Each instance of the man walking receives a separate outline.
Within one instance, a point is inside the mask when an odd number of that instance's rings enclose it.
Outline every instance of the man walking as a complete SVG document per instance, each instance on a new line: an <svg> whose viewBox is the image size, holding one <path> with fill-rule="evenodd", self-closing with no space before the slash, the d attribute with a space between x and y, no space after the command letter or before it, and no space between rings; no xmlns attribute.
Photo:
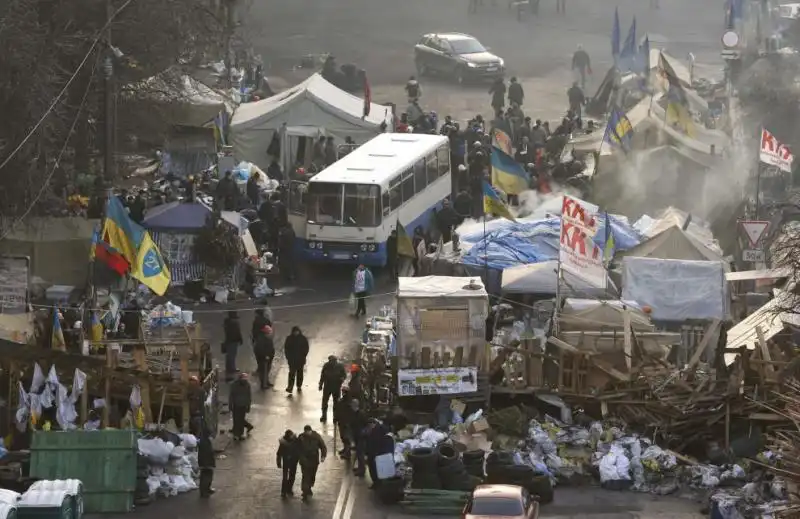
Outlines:
<svg viewBox="0 0 800 519"><path fill-rule="evenodd" d="M372 290L374 285L374 279L371 271L362 264L360 264L353 274L353 292L357 302L357 306L355 314L356 319L360 315L366 315L366 298Z"/></svg>
<svg viewBox="0 0 800 519"><path fill-rule="evenodd" d="M327 449L321 436L308 425L306 425L302 434L298 437L300 452L299 462L302 472L301 481L302 499L307 499L313 496L313 489L319 464L324 462L327 455Z"/></svg>
<svg viewBox="0 0 800 519"><path fill-rule="evenodd" d="M243 341L238 314L235 310L228 311L228 315L223 322L224 339L223 346L223 353L225 356L225 361L226 381L232 381L236 372L236 361L239 347Z"/></svg>
<svg viewBox="0 0 800 519"><path fill-rule="evenodd" d="M272 327L268 325L264 325L260 333L256 338L253 350L257 365L257 371L261 390L265 390L273 386L269 381L269 375L275 354L275 349L274 344Z"/></svg>
<svg viewBox="0 0 800 519"><path fill-rule="evenodd" d="M289 370L286 392L292 394L296 382L298 394L302 392L302 387L304 375L304 368L309 350L309 344L308 340L303 334L301 330L298 326L294 326L291 331L290 335L285 339L284 348L284 352L287 362Z"/></svg>
<svg viewBox="0 0 800 519"><path fill-rule="evenodd" d="M319 390L323 391L322 400L322 414L319 422L326 423L327 421L328 402L331 398L335 407L339 400L342 385L346 378L346 372L344 366L341 365L335 355L328 356L328 362L324 364L320 375L319 386Z"/></svg>
<svg viewBox="0 0 800 519"><path fill-rule="evenodd" d="M233 430L232 432L234 440L240 440L244 439L244 433L246 428L248 434L254 427L247 421L246 416L250 411L252 399L251 388L246 373L240 372L235 381L231 384L229 394L229 408L232 415L233 425Z"/></svg>
<svg viewBox="0 0 800 519"><path fill-rule="evenodd" d="M591 61L588 53L584 50L582 45L578 45L576 52L573 54L572 63L572 69L573 71L577 70L580 77L580 83L581 89L586 89L586 76L592 74Z"/></svg>
<svg viewBox="0 0 800 519"><path fill-rule="evenodd" d="M279 441L279 446L276 458L278 468L282 469L281 497L284 498L294 495L293 490L293 486L296 478L297 466L299 462L299 450L300 450L298 438L291 430L286 430L284 435Z"/></svg>
<svg viewBox="0 0 800 519"><path fill-rule="evenodd" d="M215 465L215 459L212 442L210 437L210 433L204 423L202 426L203 430L198 443L198 465L200 469L199 488L201 498L207 498L216 492L212 487Z"/></svg>

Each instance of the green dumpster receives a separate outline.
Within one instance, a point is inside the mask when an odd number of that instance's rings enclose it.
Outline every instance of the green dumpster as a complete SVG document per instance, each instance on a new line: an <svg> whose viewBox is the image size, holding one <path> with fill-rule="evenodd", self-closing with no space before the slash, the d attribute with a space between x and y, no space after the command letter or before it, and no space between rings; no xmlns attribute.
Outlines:
<svg viewBox="0 0 800 519"><path fill-rule="evenodd" d="M64 490L31 490L23 494L17 506L17 515L18 519L72 519L73 515L72 502L72 497Z"/></svg>
<svg viewBox="0 0 800 519"><path fill-rule="evenodd" d="M136 482L137 432L128 430L103 430L99 431L35 431L32 439L30 473L31 477L46 480L79 480L64 487L66 492L75 499L73 519L80 519L84 511L88 513L124 513L132 510Z"/></svg>

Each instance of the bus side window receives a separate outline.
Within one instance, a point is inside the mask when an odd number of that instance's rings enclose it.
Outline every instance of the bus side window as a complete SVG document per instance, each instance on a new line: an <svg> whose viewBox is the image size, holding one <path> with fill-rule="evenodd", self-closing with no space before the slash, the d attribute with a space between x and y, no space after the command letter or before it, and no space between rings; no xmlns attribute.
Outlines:
<svg viewBox="0 0 800 519"><path fill-rule="evenodd" d="M415 187L415 191L418 192L422 191L427 186L426 171L426 165L424 159L420 159L414 166Z"/></svg>
<svg viewBox="0 0 800 519"><path fill-rule="evenodd" d="M401 186L398 185L390 189L390 197L391 201L390 203L391 211L394 211L399 208L402 204Z"/></svg>
<svg viewBox="0 0 800 519"><path fill-rule="evenodd" d="M403 203L409 201L413 198L415 194L414 183L414 173L412 168L402 174L402 181L401 185L402 197Z"/></svg>
<svg viewBox="0 0 800 519"><path fill-rule="evenodd" d="M382 193L382 201L383 215L385 216L389 214L391 210L391 198L390 191L387 190Z"/></svg>
<svg viewBox="0 0 800 519"><path fill-rule="evenodd" d="M438 161L439 177L450 173L450 157L449 146L446 144L437 149Z"/></svg>
<svg viewBox="0 0 800 519"><path fill-rule="evenodd" d="M437 152L434 152L426 157L426 162L427 180L429 184L434 182L439 176L438 167Z"/></svg>

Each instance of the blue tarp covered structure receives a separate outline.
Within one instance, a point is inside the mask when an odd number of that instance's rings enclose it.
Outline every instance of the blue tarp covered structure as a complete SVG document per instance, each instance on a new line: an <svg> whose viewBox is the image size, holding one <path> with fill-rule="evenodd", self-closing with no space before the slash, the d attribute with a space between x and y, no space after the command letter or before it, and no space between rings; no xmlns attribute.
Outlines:
<svg viewBox="0 0 800 519"><path fill-rule="evenodd" d="M514 222L507 220L495 220L488 222L484 238L483 228L474 226L460 236L461 241L472 246L463 256L461 262L466 265L500 270L516 266L558 259L560 235L560 218L554 217L545 219L518 220ZM609 221L617 250L625 250L637 246L642 239L625 218L611 215ZM594 240L597 245L604 249L606 239L605 218L599 220L599 229Z"/></svg>

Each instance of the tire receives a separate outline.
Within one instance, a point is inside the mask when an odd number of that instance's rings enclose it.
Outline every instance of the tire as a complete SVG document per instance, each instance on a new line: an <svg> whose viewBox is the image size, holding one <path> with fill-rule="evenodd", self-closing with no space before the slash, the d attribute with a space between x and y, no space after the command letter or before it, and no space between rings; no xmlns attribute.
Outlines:
<svg viewBox="0 0 800 519"><path fill-rule="evenodd" d="M483 463L485 456L485 451L478 449L465 451L462 455L462 458L465 464L469 464L473 462L477 463L478 462Z"/></svg>
<svg viewBox="0 0 800 519"><path fill-rule="evenodd" d="M510 478L516 480L524 479L527 480L531 479L535 473L533 468L529 466L525 465L508 465L504 467L503 472Z"/></svg>
<svg viewBox="0 0 800 519"><path fill-rule="evenodd" d="M427 469L432 469L437 466L438 458L438 454L434 449L423 447L418 447L409 452L407 458L412 467L415 471Z"/></svg>
<svg viewBox="0 0 800 519"><path fill-rule="evenodd" d="M455 69L455 71L454 75L456 83L460 85L464 85L466 82L466 71L464 67L460 66Z"/></svg>
<svg viewBox="0 0 800 519"><path fill-rule="evenodd" d="M486 460L487 466L492 465L492 466L499 465L509 465L513 464L513 453L506 451L494 451L489 454Z"/></svg>
<svg viewBox="0 0 800 519"><path fill-rule="evenodd" d="M377 494L382 503L388 505L395 504L402 500L404 495L404 489L405 483L403 479L399 477L394 477L382 481L380 486L377 489Z"/></svg>
<svg viewBox="0 0 800 519"><path fill-rule="evenodd" d="M443 465L439 465L438 472L441 478L445 479L448 477L456 477L460 475L466 475L467 473L466 469L463 464L458 461Z"/></svg>
<svg viewBox="0 0 800 519"><path fill-rule="evenodd" d="M451 445L446 444L442 444L437 447L436 452L437 452L439 465L447 465L459 461L459 455L455 448Z"/></svg>
<svg viewBox="0 0 800 519"><path fill-rule="evenodd" d="M551 481L549 476L537 476L532 477L530 484L526 487L530 493L539 497L539 504L547 504L553 501L554 496L554 492Z"/></svg>

